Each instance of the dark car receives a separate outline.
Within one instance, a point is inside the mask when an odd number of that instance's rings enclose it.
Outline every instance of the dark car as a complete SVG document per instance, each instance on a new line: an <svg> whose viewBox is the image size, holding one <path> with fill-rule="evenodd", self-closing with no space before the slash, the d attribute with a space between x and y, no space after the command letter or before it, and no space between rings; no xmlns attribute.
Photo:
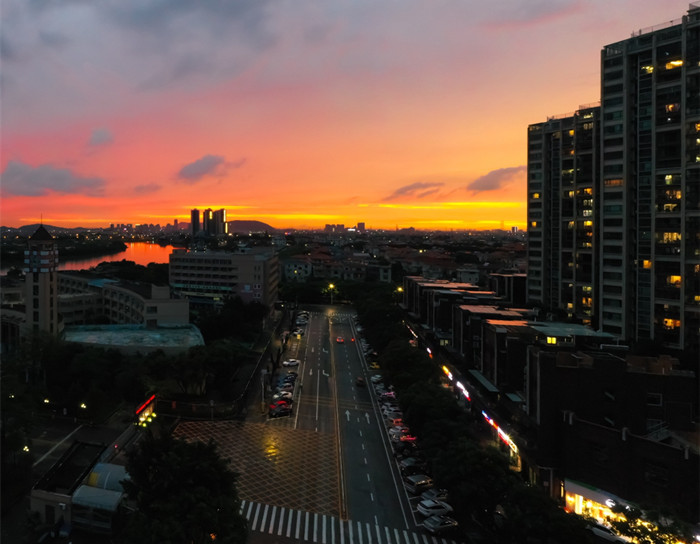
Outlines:
<svg viewBox="0 0 700 544"><path fill-rule="evenodd" d="M424 528L431 534L442 534L450 532L456 529L458 525L457 521L445 515L434 515L425 519L423 523Z"/></svg>
<svg viewBox="0 0 700 544"><path fill-rule="evenodd" d="M364 378L360 376L361 377L357 377L355 384L359 387L363 387L366 386L366 383Z"/></svg>
<svg viewBox="0 0 700 544"><path fill-rule="evenodd" d="M281 405L274 408L270 409L268 413L270 418L282 417L291 415L292 411L291 406L285 405Z"/></svg>

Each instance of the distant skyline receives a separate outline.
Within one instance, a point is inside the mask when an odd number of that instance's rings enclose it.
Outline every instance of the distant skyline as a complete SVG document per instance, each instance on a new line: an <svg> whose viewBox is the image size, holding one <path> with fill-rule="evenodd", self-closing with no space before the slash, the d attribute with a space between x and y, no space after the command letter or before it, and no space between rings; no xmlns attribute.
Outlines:
<svg viewBox="0 0 700 544"><path fill-rule="evenodd" d="M350 226L363 221L369 229L409 228L451 230L526 227L526 188L527 126L600 100L599 50L645 28L662 26L687 14L688 0L503 0L491 3L473 0L329 0L243 0L215 2L180 0L107 0L100 2L35 2L4 0L0 16L1 90L0 99L0 224L13 227L41 222L62 227L105 227L112 223L155 223L190 222L190 209L228 209L228 220L259 220L277 228L320 228L329 223Z"/></svg>

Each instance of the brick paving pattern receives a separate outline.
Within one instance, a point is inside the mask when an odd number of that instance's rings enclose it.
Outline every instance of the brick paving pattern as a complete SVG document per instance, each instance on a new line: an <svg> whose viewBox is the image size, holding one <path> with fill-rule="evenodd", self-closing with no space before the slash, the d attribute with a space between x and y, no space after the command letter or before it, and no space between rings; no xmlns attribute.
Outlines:
<svg viewBox="0 0 700 544"><path fill-rule="evenodd" d="M181 422L175 430L174 436L188 440L215 441L222 457L229 459L231 467L239 475L236 483L240 499L297 510L307 511L336 516L340 513L339 496L338 457L334 435L298 429L292 429L269 423L259 423L232 421L212 421L208 422Z"/></svg>

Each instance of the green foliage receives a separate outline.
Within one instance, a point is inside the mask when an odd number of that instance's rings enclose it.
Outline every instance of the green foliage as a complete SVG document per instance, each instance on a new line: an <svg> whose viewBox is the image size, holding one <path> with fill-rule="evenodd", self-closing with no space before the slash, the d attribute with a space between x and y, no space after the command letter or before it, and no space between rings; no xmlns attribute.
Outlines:
<svg viewBox="0 0 700 544"><path fill-rule="evenodd" d="M230 544L244 544L247 539L247 522L239 512L240 504L235 484L237 475L231 471L227 461L218 454L215 443L187 442L165 434L159 437L145 436L129 454L126 468L130 478L123 483L129 499L135 502L136 510L127 522L124 532L125 541L137 544L162 544L187 542L195 544L211 542Z"/></svg>
<svg viewBox="0 0 700 544"><path fill-rule="evenodd" d="M254 341L262 328L262 322L268 311L264 304L254 302L245 304L239 297L227 299L222 308L212 308L203 311L195 318L195 323L200 330L204 339L207 344L221 339L232 338L250 342Z"/></svg>

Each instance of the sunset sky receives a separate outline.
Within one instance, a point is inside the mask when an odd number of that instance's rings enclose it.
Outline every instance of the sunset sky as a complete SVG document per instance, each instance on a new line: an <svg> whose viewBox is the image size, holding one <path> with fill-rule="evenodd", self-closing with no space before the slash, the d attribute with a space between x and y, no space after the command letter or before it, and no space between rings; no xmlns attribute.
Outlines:
<svg viewBox="0 0 700 544"><path fill-rule="evenodd" d="M3 0L0 25L1 64L0 225L16 227L39 222L62 227L103 227L113 223L169 223L189 220L190 208L227 208L229 219L261 220L276 228L321 228L326 224L365 222L367 228L466 229L526 227L525 179L527 125L599 101L599 57L602 46L628 38L632 32L681 18L689 10L687 0L98 0Z"/></svg>

